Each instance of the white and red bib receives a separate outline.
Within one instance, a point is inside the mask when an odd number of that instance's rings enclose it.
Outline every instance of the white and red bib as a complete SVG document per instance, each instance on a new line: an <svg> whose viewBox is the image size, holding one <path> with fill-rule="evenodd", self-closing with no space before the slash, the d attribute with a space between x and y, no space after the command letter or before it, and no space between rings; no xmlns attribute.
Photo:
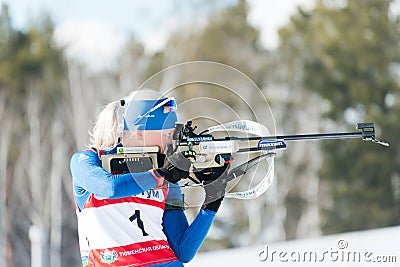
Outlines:
<svg viewBox="0 0 400 267"><path fill-rule="evenodd" d="M165 207L165 201L167 194L167 190L164 186L163 189L159 189L149 190L138 196L115 199L103 199L91 194L81 211L77 210L78 222L79 240L83 265L101 267L117 266L121 267L132 266L137 267L173 261L178 260L170 247L162 228L162 220Z"/></svg>

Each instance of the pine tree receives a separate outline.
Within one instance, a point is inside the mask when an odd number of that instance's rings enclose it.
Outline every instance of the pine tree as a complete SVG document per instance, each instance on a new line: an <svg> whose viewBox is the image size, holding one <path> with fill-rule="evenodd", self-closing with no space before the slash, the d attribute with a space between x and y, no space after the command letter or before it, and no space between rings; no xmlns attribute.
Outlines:
<svg viewBox="0 0 400 267"><path fill-rule="evenodd" d="M321 173L322 178L329 183L333 204L325 210L325 221L323 228L326 233L341 232L393 225L400 223L399 204L399 175L400 171L398 157L400 151L396 135L400 130L398 122L399 107L398 98L400 91L398 78L399 50L399 19L390 12L390 5L395 1L387 0L354 0L346 1L340 5L329 5L324 1L319 1L315 9L310 12L300 9L297 15L293 17L290 25L281 31L282 47L294 51L302 61L304 86L310 90L318 93L330 102L330 110L325 115L336 123L337 129L351 129L357 120L376 122L378 134L392 144L390 149L355 141L351 142L344 141L326 142L324 148L325 159Z"/></svg>

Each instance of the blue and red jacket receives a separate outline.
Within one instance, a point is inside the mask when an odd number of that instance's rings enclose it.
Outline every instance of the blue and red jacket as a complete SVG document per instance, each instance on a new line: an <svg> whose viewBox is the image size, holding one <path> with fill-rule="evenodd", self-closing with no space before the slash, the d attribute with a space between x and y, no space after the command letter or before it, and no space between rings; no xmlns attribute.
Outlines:
<svg viewBox="0 0 400 267"><path fill-rule="evenodd" d="M111 174L101 167L101 162L97 153L93 151L76 152L72 157L70 166L73 179L73 187L78 219L78 228L82 262L84 266L168 266L172 267L181 266L193 258L202 244L211 226L216 213L212 211L201 209L193 222L189 225L183 210L165 210L165 203L181 199L181 189L177 186L160 186L160 176L151 170L146 172L115 175ZM115 150L103 152L105 153L116 154Z"/></svg>

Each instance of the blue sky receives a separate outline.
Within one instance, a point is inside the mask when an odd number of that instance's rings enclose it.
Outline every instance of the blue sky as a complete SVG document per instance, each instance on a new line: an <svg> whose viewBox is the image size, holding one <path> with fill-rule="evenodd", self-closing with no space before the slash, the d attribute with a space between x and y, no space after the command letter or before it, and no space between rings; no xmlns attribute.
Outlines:
<svg viewBox="0 0 400 267"><path fill-rule="evenodd" d="M56 26L56 38L60 45L69 45L68 55L91 65L90 61L96 61L96 67L100 69L112 65L111 61L117 56L120 49L129 35L133 35L145 44L146 50L153 52L162 48L170 33L183 25L190 25L205 21L211 12L226 6L236 4L237 0L155 0L118 0L114 1L104 0L0 0L0 2L8 3L14 26L18 28L25 28L46 12L50 15ZM261 43L267 48L272 49L276 47L278 43L277 30L288 22L290 17L295 11L298 4L304 7L312 7L315 0L281 0L277 1L257 0L247 0L250 6L249 17L249 22L261 31ZM102 55L100 60L98 54Z"/></svg>
<svg viewBox="0 0 400 267"><path fill-rule="evenodd" d="M238 0L216 0L212 1L196 0L187 1L183 0L118 0L112 2L108 0L0 0L0 2L8 3L14 24L17 28L24 28L45 12L49 13L56 25L61 25L71 20L80 20L98 22L103 25L105 24L119 32L126 33L133 33L140 38L151 35L152 33L157 34L161 31L169 31L168 25L182 19L189 21L206 17L210 11L229 5L235 4ZM277 1L255 0L247 0L250 4L250 20L262 31L270 35L269 41L264 41L266 45L271 47L275 45L276 41L276 32L278 28L283 26L288 20L290 15L294 12L297 5L308 6L312 6L315 0L283 0Z"/></svg>
<svg viewBox="0 0 400 267"><path fill-rule="evenodd" d="M56 25L60 25L66 21L83 19L93 21L101 21L120 31L127 32L132 32L138 35L161 28L160 26L167 21L175 20L183 18L190 19L206 16L211 10L234 4L238 1L236 0L118 0L114 1L104 0L0 0L0 3L8 3L15 27L23 28L27 26L44 12L49 13ZM250 5L250 18L256 26L259 26L262 33L266 31L271 34L288 22L289 17L295 10L298 5L305 7L312 7L316 0L281 0L277 1L265 0L246 0ZM396 0L393 6L396 11L400 10L400 0ZM339 3L344 0L330 0ZM275 41L271 41L271 47Z"/></svg>
<svg viewBox="0 0 400 267"><path fill-rule="evenodd" d="M69 20L75 20L96 21L107 24L111 27L123 32L136 34L142 36L149 32L158 30L172 18L180 18L187 19L206 15L210 10L220 8L229 5L235 4L236 0L209 1L206 5L202 4L200 0L185 1L173 0L119 0L115 1L101 0L0 0L9 4L10 10L15 26L19 28L24 28L45 12L49 13L56 25L60 25ZM187 4L191 2L195 5Z"/></svg>
<svg viewBox="0 0 400 267"><path fill-rule="evenodd" d="M0 0L0 3L8 3L14 26L21 28L25 28L45 12L50 15L56 26L55 39L62 45L68 45L68 55L90 64L90 61L95 61L97 67L101 69L107 66L113 66L110 62L118 56L118 52L123 45L129 35L133 35L145 44L147 51L152 52L162 48L170 33L183 25L190 25L206 21L208 15L217 9L235 4L238 0L117 0L113 1L107 0ZM312 8L316 0L247 0L250 8L248 20L252 25L260 30L261 36L261 44L268 49L274 49L279 44L278 29L286 25L291 15L296 11L296 7L300 5L305 8ZM400 14L400 0L393 5L393 12ZM337 4L345 0L331 0ZM100 59L98 55L103 55Z"/></svg>
<svg viewBox="0 0 400 267"><path fill-rule="evenodd" d="M8 4L14 26L20 29L26 28L45 13L49 14L56 26L55 38L60 45L68 45L67 54L72 57L92 66L96 69L113 68L114 61L128 37L132 35L144 43L147 50L153 52L162 48L170 33L180 27L183 21L190 25L206 19L207 15L212 11L230 5L235 4L237 0L220 0L208 1L206 6L204 0L192 0L188 1L178 0L118 0L114 1L104 0L0 0L0 2Z"/></svg>

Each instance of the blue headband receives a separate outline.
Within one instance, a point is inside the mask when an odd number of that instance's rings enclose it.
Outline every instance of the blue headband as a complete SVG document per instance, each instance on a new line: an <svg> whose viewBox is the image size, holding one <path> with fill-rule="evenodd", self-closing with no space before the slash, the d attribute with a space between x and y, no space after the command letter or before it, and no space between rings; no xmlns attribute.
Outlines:
<svg viewBox="0 0 400 267"><path fill-rule="evenodd" d="M175 124L177 121L176 108L176 104L174 98L166 98L158 100L135 100L127 103L125 107L123 116L124 120L124 130L159 130L175 128Z"/></svg>

